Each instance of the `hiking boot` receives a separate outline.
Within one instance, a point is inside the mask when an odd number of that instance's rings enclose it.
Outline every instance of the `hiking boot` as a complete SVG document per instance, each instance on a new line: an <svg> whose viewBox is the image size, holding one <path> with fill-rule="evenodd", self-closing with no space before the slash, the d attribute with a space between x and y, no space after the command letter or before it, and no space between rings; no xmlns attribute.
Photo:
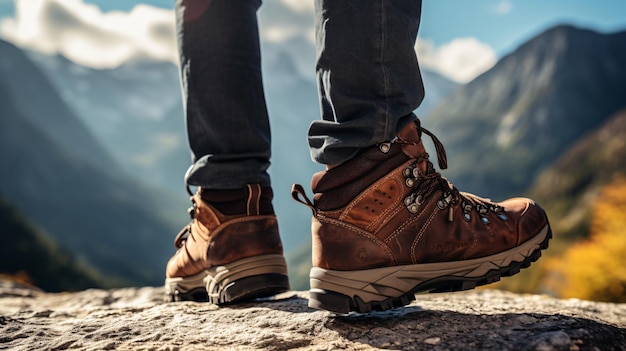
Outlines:
<svg viewBox="0 0 626 351"><path fill-rule="evenodd" d="M310 288L309 307L345 314L351 311L363 312L388 309L409 304L418 292L442 292L465 290L496 281L501 277L515 274L540 257L541 250L546 248L552 235L545 211L530 199L516 198L497 203L465 192L461 192L438 173L429 159L421 140L422 132L432 137L436 149L440 168L445 169L447 165L445 150L439 140L416 121L403 129L394 141L365 149L350 160L330 170L316 173L312 178L313 202L308 199L302 186L295 184L291 192L294 199L312 208L312 251L313 267L310 272Z"/></svg>
<svg viewBox="0 0 626 351"><path fill-rule="evenodd" d="M289 285L286 266L276 218L271 202L273 196L271 188L249 183L245 188L233 190L215 190L199 189L195 195L189 191L193 205L189 210L192 220L176 237L175 244L177 251L167 264L165 285L166 297L172 301L190 300L197 301L207 301L217 304L224 304L273 295L289 290Z"/></svg>

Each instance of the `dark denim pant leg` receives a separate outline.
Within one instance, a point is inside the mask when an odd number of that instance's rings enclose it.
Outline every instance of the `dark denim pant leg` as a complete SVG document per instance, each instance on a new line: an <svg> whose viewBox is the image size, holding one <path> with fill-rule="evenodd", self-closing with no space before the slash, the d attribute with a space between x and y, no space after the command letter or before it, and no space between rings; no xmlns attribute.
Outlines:
<svg viewBox="0 0 626 351"><path fill-rule="evenodd" d="M259 37L256 13L261 4L261 0L176 0L178 40L181 63L181 77L188 135L193 163L185 177L186 184L215 189L239 188L249 183L259 183L264 186L271 185L267 171L270 161L270 130L262 82L261 71Z"/></svg>
<svg viewBox="0 0 626 351"><path fill-rule="evenodd" d="M363 148L391 140L402 127L416 118L412 111L418 107L425 95L414 47L421 16L421 0L316 0L316 15L317 75L322 111L322 120L312 122L308 137L312 159L324 164L336 164L347 160Z"/></svg>

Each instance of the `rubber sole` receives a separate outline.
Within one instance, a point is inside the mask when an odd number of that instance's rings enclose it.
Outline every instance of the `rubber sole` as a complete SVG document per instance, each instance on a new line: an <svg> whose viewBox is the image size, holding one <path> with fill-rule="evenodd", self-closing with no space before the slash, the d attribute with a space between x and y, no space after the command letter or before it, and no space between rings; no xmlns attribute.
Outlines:
<svg viewBox="0 0 626 351"><path fill-rule="evenodd" d="M449 262L408 265L353 271L337 271L313 267L310 272L309 307L325 310L345 315L352 311L366 313L375 310L385 310L406 305L415 299L415 294L421 292L449 292L467 290L498 281L501 277L512 276L538 259L541 255L541 250L546 249L552 236L550 226L546 225L537 235L519 246L501 253L477 259Z"/></svg>
<svg viewBox="0 0 626 351"><path fill-rule="evenodd" d="M287 272L287 267L283 255L262 255L243 259L221 266L214 267L192 276L172 278L166 278L165 283L166 301L188 301L209 302L219 305L247 301L257 298L270 296L290 290Z"/></svg>

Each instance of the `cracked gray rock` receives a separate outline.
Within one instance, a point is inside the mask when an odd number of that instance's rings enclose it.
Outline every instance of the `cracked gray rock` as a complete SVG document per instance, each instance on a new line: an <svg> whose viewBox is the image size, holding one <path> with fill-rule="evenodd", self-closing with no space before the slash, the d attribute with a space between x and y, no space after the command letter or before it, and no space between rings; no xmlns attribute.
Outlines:
<svg viewBox="0 0 626 351"><path fill-rule="evenodd" d="M540 295L521 295L495 290L483 290L455 293L417 295L416 300L408 306L387 311L367 314L337 315L307 308L307 292L288 292L273 299L223 307L203 303L187 302L167 303L163 301L164 290L159 287L130 288L111 290L90 290L68 293L46 293L0 283L0 349L23 350L328 350L547 350L626 350L626 305L575 300L562 300Z"/></svg>

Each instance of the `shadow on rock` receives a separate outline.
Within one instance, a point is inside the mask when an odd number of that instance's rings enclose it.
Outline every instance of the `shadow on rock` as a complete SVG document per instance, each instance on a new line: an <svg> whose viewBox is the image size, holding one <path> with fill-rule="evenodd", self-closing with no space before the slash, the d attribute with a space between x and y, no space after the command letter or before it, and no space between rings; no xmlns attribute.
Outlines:
<svg viewBox="0 0 626 351"><path fill-rule="evenodd" d="M589 350L626 350L626 330L600 321L557 314L518 314L514 313L494 314L469 314L450 311L435 311L425 310L417 306L410 306L404 308L368 314L354 314L328 319L325 326L351 341L369 345L377 348L411 350L431 349L438 350Z"/></svg>
<svg viewBox="0 0 626 351"><path fill-rule="evenodd" d="M311 313L317 311L308 307L308 299L299 295L295 292L288 292L267 298L261 298L248 302L243 302L227 305L230 308L237 310L244 310L252 307L257 308L266 308L284 312L299 313Z"/></svg>

